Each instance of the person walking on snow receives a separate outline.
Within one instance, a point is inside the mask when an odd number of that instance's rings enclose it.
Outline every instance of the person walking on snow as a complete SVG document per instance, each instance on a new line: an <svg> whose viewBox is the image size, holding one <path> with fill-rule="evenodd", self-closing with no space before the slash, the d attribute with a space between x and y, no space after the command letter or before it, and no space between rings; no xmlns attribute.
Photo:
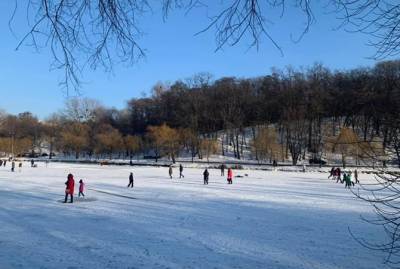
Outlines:
<svg viewBox="0 0 400 269"><path fill-rule="evenodd" d="M172 180L173 169L172 171L172 165L170 165L169 168L169 175Z"/></svg>
<svg viewBox="0 0 400 269"><path fill-rule="evenodd" d="M349 173L347 174L348 176L348 178L350 185L352 185L354 188L355 184L352 179L352 173L350 170Z"/></svg>
<svg viewBox="0 0 400 269"><path fill-rule="evenodd" d="M233 182L232 183L233 173L231 168L228 168L228 172L227 177L228 184L232 184Z"/></svg>
<svg viewBox="0 0 400 269"><path fill-rule="evenodd" d="M354 177L356 185L358 182L359 184L358 176L358 172L356 168L354 172Z"/></svg>
<svg viewBox="0 0 400 269"><path fill-rule="evenodd" d="M338 183L340 181L342 184L343 182L341 178L341 171L339 167L337 169L336 167L336 171L335 169L336 173L337 180L336 183Z"/></svg>
<svg viewBox="0 0 400 269"><path fill-rule="evenodd" d="M83 197L85 197L84 193L84 189L85 185L82 179L80 179L79 184L79 192L78 196L79 198L82 194Z"/></svg>
<svg viewBox="0 0 400 269"><path fill-rule="evenodd" d="M344 173L343 175L343 179L345 182L345 188L350 188L352 184L351 177L352 176L348 173Z"/></svg>
<svg viewBox="0 0 400 269"><path fill-rule="evenodd" d="M67 182L65 182L66 187L65 194L65 198L64 203L68 203L67 202L68 195L70 195L70 203L73 203L74 186L75 182L74 181L73 176L70 172L67 177Z"/></svg>
<svg viewBox="0 0 400 269"><path fill-rule="evenodd" d="M335 168L336 167L332 167L330 171L330 176L329 174L328 179L332 177L333 177L334 180Z"/></svg>
<svg viewBox="0 0 400 269"><path fill-rule="evenodd" d="M13 159L11 166L11 171L14 172L15 168L15 162Z"/></svg>
<svg viewBox="0 0 400 269"><path fill-rule="evenodd" d="M129 187L133 188L134 186L134 182L133 173L131 172L129 176L129 183L127 187L129 188Z"/></svg>
<svg viewBox="0 0 400 269"><path fill-rule="evenodd" d="M204 185L208 185L209 173L207 169L207 167L203 173L204 179Z"/></svg>
<svg viewBox="0 0 400 269"><path fill-rule="evenodd" d="M225 165L223 164L222 163L220 167L221 171L221 176L224 176Z"/></svg>
<svg viewBox="0 0 400 269"><path fill-rule="evenodd" d="M182 178L183 177L184 179L183 171L183 167L181 163L179 168L180 174L180 178Z"/></svg>

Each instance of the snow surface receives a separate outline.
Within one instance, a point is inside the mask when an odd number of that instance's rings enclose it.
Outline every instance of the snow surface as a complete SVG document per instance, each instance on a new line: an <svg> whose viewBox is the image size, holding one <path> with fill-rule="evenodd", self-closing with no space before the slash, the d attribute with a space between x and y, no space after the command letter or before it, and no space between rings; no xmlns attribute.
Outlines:
<svg viewBox="0 0 400 269"><path fill-rule="evenodd" d="M29 168L25 162L22 171L13 173L9 171L9 167L0 167L0 268L218 268L319 268L323 269L346 268L384 268L384 254L366 249L355 241L349 233L349 227L355 235L372 242L381 242L384 238L380 228L366 223L360 219L360 214L365 217L374 217L370 205L356 199L350 191L328 179L326 173L275 172L269 171L235 170L233 174L244 176L234 179L234 185L228 185L218 170L210 170L210 185L203 186L202 169L188 168L184 169L185 179L179 179L178 169L174 169L174 179L168 178L168 168L85 165L52 163L46 168L42 162L38 168ZM62 204L66 178L69 172L74 174L77 192L79 179L84 179L87 188L86 197L72 204ZM126 188L130 170L134 173L135 185L133 189ZM372 175L360 174L361 181L372 181Z"/></svg>

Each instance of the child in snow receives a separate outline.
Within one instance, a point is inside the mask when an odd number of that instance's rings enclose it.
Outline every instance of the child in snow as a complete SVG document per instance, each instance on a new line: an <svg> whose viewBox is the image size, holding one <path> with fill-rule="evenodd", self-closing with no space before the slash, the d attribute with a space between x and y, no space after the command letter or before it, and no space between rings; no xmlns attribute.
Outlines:
<svg viewBox="0 0 400 269"><path fill-rule="evenodd" d="M127 187L129 188L129 187L133 188L134 184L134 182L133 173L131 172L129 176L129 183Z"/></svg>
<svg viewBox="0 0 400 269"><path fill-rule="evenodd" d="M11 171L14 172L15 166L15 161L12 161L11 167Z"/></svg>
<svg viewBox="0 0 400 269"><path fill-rule="evenodd" d="M231 167L230 169L229 167L228 172L227 178L228 184L232 184L233 182L232 183L233 173Z"/></svg>
<svg viewBox="0 0 400 269"><path fill-rule="evenodd" d="M204 179L204 185L208 185L209 173L207 169L207 167L203 173Z"/></svg>
<svg viewBox="0 0 400 269"><path fill-rule="evenodd" d="M172 171L172 165L170 165L169 168L169 175L172 180L173 169Z"/></svg>
<svg viewBox="0 0 400 269"><path fill-rule="evenodd" d="M67 201L68 195L70 195L70 203L73 203L74 184L74 182L73 176L70 172L67 177L67 181L65 183L66 187L65 192L65 198L64 203L68 202Z"/></svg>
<svg viewBox="0 0 400 269"><path fill-rule="evenodd" d="M83 198L85 196L84 193L84 189L85 185L82 179L80 179L79 184L79 192L78 196L79 198L82 194Z"/></svg>

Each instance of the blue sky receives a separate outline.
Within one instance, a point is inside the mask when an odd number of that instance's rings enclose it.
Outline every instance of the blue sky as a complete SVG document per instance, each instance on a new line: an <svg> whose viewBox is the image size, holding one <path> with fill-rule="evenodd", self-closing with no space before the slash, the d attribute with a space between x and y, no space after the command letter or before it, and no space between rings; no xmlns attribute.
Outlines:
<svg viewBox="0 0 400 269"><path fill-rule="evenodd" d="M157 10L140 20L141 29L146 33L138 42L147 50L147 57L133 66L120 65L115 67L113 74L105 73L101 70L94 71L86 70L83 78L85 82L80 92L83 96L97 99L105 105L122 109L130 98L139 97L144 93L148 94L152 86L159 81L173 82L178 79L184 79L200 72L210 72L216 79L225 76L246 77L254 77L270 73L271 67L283 68L289 65L296 67L311 65L318 61L333 69L346 69L362 66L371 66L376 62L366 57L373 55L374 49L365 44L369 38L361 34L351 34L343 30L333 30L339 23L332 14L328 14L323 8L315 7L316 22L299 43L294 43L290 37L291 34L298 35L302 30L304 18L289 9L284 17L275 19L274 24L270 26L270 33L283 49L283 56L265 38L258 50L254 49L248 50L248 40L244 40L235 47L225 47L222 51L215 52L214 36L212 31L196 36L194 34L205 27L208 23L205 9L197 9L186 15L181 11L175 11L165 23ZM30 111L39 117L44 118L53 112L60 110L67 95L58 85L63 72L50 70L51 56L48 50L44 49L39 53L34 52L32 48L26 46L15 52L15 48L26 30L25 20L21 19L15 21L13 25L17 37L13 36L8 27L8 20L11 15L13 7L12 1L0 1L0 32L2 37L0 44L0 108L10 113L19 113L25 111Z"/></svg>

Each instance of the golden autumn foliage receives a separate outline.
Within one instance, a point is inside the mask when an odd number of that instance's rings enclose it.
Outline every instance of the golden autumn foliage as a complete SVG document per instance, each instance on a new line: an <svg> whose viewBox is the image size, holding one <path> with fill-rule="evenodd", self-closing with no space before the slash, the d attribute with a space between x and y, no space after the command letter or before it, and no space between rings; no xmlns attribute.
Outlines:
<svg viewBox="0 0 400 269"><path fill-rule="evenodd" d="M2 137L4 138L0 138L0 152L2 152L6 154L10 154L14 153L15 156L27 153L32 149L32 139L28 138L18 138L13 141L11 137Z"/></svg>
<svg viewBox="0 0 400 269"><path fill-rule="evenodd" d="M109 125L103 125L100 133L96 134L95 138L97 143L96 144L96 153L100 153L109 154L110 158L112 158L112 154L116 151L123 149L124 143L122 136L118 130Z"/></svg>
<svg viewBox="0 0 400 269"><path fill-rule="evenodd" d="M128 135L123 138L124 148L129 154L131 158L133 154L137 153L141 150L143 142L141 137L140 136L136 136Z"/></svg>
<svg viewBox="0 0 400 269"><path fill-rule="evenodd" d="M374 162L385 158L385 154L383 146L381 141L379 141L379 138L374 138L370 141L362 141L354 131L350 128L341 128L339 135L335 137L329 137L325 139L325 149L330 152L340 154L342 158L342 163L345 167L347 157L351 157L355 158L357 163L361 160L369 160Z"/></svg>
<svg viewBox="0 0 400 269"><path fill-rule="evenodd" d="M21 155L28 152L32 149L32 145L33 143L32 139L28 138L19 138L21 139L16 139L14 142L14 155L16 156Z"/></svg>
<svg viewBox="0 0 400 269"><path fill-rule="evenodd" d="M75 122L77 123L72 123L65 127L61 135L62 147L66 150L74 152L77 159L79 156L80 152L84 150L84 148L88 146L89 141L88 132L89 134L89 129L87 125L86 124Z"/></svg>
<svg viewBox="0 0 400 269"><path fill-rule="evenodd" d="M259 160L265 160L269 159L270 161L284 158L284 151L282 145L278 143L278 135L275 128L269 127L265 127L260 129L255 137L252 142L252 149L253 153L257 156Z"/></svg>
<svg viewBox="0 0 400 269"><path fill-rule="evenodd" d="M207 161L209 161L209 157L213 154L216 154L218 150L218 142L216 139L204 138L200 140L200 149L203 155L204 153L205 157L206 155Z"/></svg>
<svg viewBox="0 0 400 269"><path fill-rule="evenodd" d="M169 127L165 123L159 126L148 126L148 135L153 144L155 148L156 154L167 154L171 158L174 163L175 161L175 157L178 155L180 147L179 139L179 135L177 130Z"/></svg>

